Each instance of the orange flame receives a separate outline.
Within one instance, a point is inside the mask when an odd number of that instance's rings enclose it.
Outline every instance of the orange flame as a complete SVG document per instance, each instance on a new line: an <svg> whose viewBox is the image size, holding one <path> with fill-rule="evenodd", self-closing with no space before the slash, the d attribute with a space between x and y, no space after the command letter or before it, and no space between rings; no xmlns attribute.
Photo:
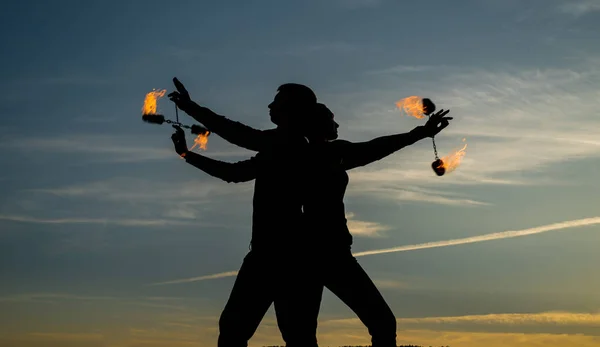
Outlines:
<svg viewBox="0 0 600 347"><path fill-rule="evenodd" d="M209 131L204 132L206 133L200 134L194 139L194 144L190 150L192 150L197 146L199 146L201 149L206 150L206 146L208 141L208 137L210 133Z"/></svg>
<svg viewBox="0 0 600 347"><path fill-rule="evenodd" d="M403 111L408 115L416 118L421 119L425 117L424 113L424 109L421 97L417 96L410 96L400 100L396 102L396 106L402 111Z"/></svg>
<svg viewBox="0 0 600 347"><path fill-rule="evenodd" d="M144 101L144 105L142 109L142 114L145 115L152 115L156 114L157 108L157 100L165 95L166 91L165 89L159 91L155 89L154 88L151 92L147 93Z"/></svg>
<svg viewBox="0 0 600 347"><path fill-rule="evenodd" d="M467 146L466 142L463 147L459 150L455 150L448 155L442 158L442 163L438 167L443 167L447 173L454 171L460 164L463 158L466 154L466 150ZM463 137L463 142L467 141Z"/></svg>

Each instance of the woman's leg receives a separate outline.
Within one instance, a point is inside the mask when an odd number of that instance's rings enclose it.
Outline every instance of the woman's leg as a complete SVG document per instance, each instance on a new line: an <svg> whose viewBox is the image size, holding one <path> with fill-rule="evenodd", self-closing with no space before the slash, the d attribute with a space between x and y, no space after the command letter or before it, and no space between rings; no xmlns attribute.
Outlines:
<svg viewBox="0 0 600 347"><path fill-rule="evenodd" d="M372 338L372 347L396 347L396 319L393 313L372 281L360 265L352 254L348 251L340 254L332 255L328 255L328 260L325 269L326 273L323 275L325 287L338 297L351 309L356 313L358 317L367 328Z"/></svg>

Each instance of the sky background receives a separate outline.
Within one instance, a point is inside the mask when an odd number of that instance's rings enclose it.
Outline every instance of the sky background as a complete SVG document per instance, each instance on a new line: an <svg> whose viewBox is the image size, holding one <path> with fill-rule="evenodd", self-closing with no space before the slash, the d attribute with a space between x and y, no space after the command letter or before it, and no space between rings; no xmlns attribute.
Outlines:
<svg viewBox="0 0 600 347"><path fill-rule="evenodd" d="M196 101L221 114L257 128L271 128L267 107L282 82L307 83L336 115L342 140L365 141L378 136L409 131L424 121L401 115L394 102L411 94L431 98L439 108L449 108L455 121L435 139L442 156L467 143L466 156L458 170L438 178L429 167L434 158L430 140L424 140L368 167L352 170L345 202L356 253L408 245L393 252L365 255L357 259L379 287L398 319L398 343L461 346L600 346L600 209L600 118L600 1L550 0L411 1L373 0L235 1L66 1L3 1L0 7L0 249L0 345L19 347L85 347L216 346L218 318L236 278L227 272L236 271L249 248L253 183L226 184L182 162L171 148L171 127L142 123L141 110L145 94L154 88L173 91L171 77L178 76ZM322 346L369 344L369 334L354 314L326 289L319 319L319 341ZM253 155L211 135L205 155L235 162ZM283 344L271 308L249 345ZM448 246L443 241L522 229L533 235ZM167 117L174 118L174 106L164 97L157 106ZM435 241L436 248L409 247ZM181 113L184 124L192 120Z"/></svg>

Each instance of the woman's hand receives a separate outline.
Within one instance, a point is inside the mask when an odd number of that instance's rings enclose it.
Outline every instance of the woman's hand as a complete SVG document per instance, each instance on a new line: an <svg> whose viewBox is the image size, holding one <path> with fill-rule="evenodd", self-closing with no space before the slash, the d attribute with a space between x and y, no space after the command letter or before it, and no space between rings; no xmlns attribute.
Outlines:
<svg viewBox="0 0 600 347"><path fill-rule="evenodd" d="M421 134L424 138L427 137L433 137L443 130L449 125L449 121L453 119L452 117L444 117L451 111L442 109L436 113L430 116L428 120L424 126L420 130Z"/></svg>

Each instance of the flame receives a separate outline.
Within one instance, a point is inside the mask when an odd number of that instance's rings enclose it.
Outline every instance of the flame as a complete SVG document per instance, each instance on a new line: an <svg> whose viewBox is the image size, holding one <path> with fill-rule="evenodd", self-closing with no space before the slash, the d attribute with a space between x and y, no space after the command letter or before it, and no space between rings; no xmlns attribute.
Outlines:
<svg viewBox="0 0 600 347"><path fill-rule="evenodd" d="M442 166L445 170L445 174L454 171L460 164L462 160L466 153L465 149L467 148L466 142L463 147L459 150L455 150L448 155L442 158L442 162L438 168ZM463 143L467 140L463 138Z"/></svg>
<svg viewBox="0 0 600 347"><path fill-rule="evenodd" d="M210 133L209 131L204 132L206 133L200 134L194 139L194 144L190 150L192 150L197 146L199 146L201 149L206 150L206 146L208 141L208 137Z"/></svg>
<svg viewBox="0 0 600 347"><path fill-rule="evenodd" d="M156 114L157 108L157 100L165 95L166 91L166 89L161 90L159 91L155 89L154 88L151 92L147 93L144 101L144 105L142 109L142 114L145 115L152 115Z"/></svg>
<svg viewBox="0 0 600 347"><path fill-rule="evenodd" d="M408 115L416 118L421 119L425 117L423 107L422 98L418 96L410 96L400 100L396 102L396 106L402 111L402 110Z"/></svg>

